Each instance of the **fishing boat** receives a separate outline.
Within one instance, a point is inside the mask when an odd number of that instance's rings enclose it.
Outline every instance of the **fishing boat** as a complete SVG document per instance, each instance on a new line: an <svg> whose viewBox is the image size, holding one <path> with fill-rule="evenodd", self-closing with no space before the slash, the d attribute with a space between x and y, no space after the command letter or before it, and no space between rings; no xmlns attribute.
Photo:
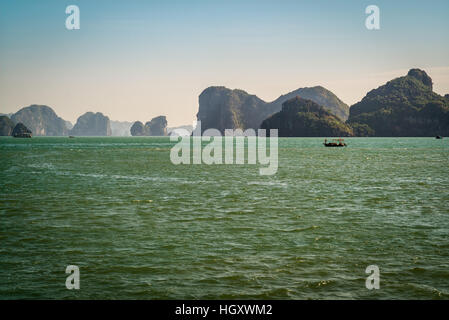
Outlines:
<svg viewBox="0 0 449 320"><path fill-rule="evenodd" d="M345 147L347 146L343 139L341 138L337 138L339 139L332 139L329 143L326 138L323 145L326 147Z"/></svg>
<svg viewBox="0 0 449 320"><path fill-rule="evenodd" d="M443 137L439 135L438 135L434 138L439 139L443 139Z"/></svg>

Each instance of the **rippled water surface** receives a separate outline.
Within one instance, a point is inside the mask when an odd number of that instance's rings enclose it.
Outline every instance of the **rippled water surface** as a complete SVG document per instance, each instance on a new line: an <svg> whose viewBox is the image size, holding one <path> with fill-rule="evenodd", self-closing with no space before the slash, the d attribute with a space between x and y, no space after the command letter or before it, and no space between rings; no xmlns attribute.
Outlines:
<svg viewBox="0 0 449 320"><path fill-rule="evenodd" d="M281 299L449 299L449 139L415 138L347 138L348 148L323 148L321 138L287 138L279 140L279 170L275 176L259 176L259 165L172 165L169 156L172 143L168 138L49 138L16 139L2 136L0 145L0 298L56 299L166 299L177 298L198 299L268 298ZM82 289L68 291L65 286L67 264L80 266ZM365 289L365 267L378 264L381 274L380 290Z"/></svg>

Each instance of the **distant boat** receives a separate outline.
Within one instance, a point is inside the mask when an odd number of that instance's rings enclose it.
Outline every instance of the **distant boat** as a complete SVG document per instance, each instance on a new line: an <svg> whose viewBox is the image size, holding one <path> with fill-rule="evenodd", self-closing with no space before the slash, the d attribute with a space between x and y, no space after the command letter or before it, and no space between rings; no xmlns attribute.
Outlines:
<svg viewBox="0 0 449 320"><path fill-rule="evenodd" d="M327 142L327 139L325 139L324 143L325 147L345 147L347 146L345 142L344 143L344 139L340 138L338 139L332 139L331 142Z"/></svg>
<svg viewBox="0 0 449 320"><path fill-rule="evenodd" d="M439 139L443 139L443 137L438 135L434 138Z"/></svg>
<svg viewBox="0 0 449 320"><path fill-rule="evenodd" d="M76 138L73 136L69 136L69 138Z"/></svg>

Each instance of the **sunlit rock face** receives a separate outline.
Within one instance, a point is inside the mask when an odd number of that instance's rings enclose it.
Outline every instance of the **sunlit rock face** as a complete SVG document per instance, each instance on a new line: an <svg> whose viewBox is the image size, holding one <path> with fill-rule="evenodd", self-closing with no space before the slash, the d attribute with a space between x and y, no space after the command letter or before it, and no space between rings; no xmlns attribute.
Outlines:
<svg viewBox="0 0 449 320"><path fill-rule="evenodd" d="M33 132L33 135L40 136L63 136L67 135L68 131L65 120L64 120L57 115L52 108L44 105L32 105L21 109L17 112L11 116L11 120L15 123L22 123L29 129Z"/></svg>

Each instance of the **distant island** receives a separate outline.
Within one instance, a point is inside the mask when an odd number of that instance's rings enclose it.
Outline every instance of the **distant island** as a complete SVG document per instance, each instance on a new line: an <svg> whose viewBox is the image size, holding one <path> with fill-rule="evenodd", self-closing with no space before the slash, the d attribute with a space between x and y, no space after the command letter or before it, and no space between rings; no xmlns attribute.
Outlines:
<svg viewBox="0 0 449 320"><path fill-rule="evenodd" d="M21 123L25 125L36 136L129 136L133 135L152 136L167 136L169 132L176 128L167 129L167 121L165 116L156 117L149 121L144 125L139 122L111 121L109 117L99 112L87 112L79 117L74 125L70 122L59 117L51 107L44 105L32 105L21 109L16 113L0 115L0 136L11 136L14 128L16 124ZM139 130L139 123L142 125ZM192 126L182 126L188 128ZM134 129L131 128L135 125Z"/></svg>
<svg viewBox="0 0 449 320"><path fill-rule="evenodd" d="M376 136L387 137L410 136L424 136L449 135L449 95L442 96L434 92L432 79L421 69L411 69L406 76L393 79L382 86L369 92L361 101L351 106L348 122L354 129L355 136Z"/></svg>
<svg viewBox="0 0 449 320"><path fill-rule="evenodd" d="M371 90L362 100L349 107L330 91L321 86L300 88L284 95L271 102L266 102L256 96L239 89L232 90L222 86L208 87L200 94L197 120L201 121L202 132L210 128L219 129L223 134L225 129L240 129L277 128L280 136L299 137L318 136L322 137L343 136L369 137L374 136L386 137L417 136L449 136L449 95L442 96L434 92L432 79L421 69L411 69L407 75L392 80L376 89ZM15 126L21 123L36 136L168 136L175 128L169 128L167 119L163 114L144 123L140 121L130 122L113 121L101 113L88 112L79 117L74 125L58 116L51 107L44 105L31 105L12 114L0 115L0 135L10 136ZM194 129L190 126L181 126L178 128L188 128L190 132Z"/></svg>
<svg viewBox="0 0 449 320"><path fill-rule="evenodd" d="M389 137L412 136L428 136L449 135L449 95L442 96L434 92L432 79L421 69L411 69L406 76L393 79L382 86L369 92L360 102L348 107L330 91L322 87L302 88L280 97L273 102L267 103L257 97L240 90L231 90L224 87L211 87L204 90L199 99L199 110L196 118L202 121L202 131L211 128L223 129L274 128L278 129L280 136L298 137L317 136L321 137L330 136L357 136L361 137L378 136ZM301 98L292 100L296 96Z"/></svg>
<svg viewBox="0 0 449 320"><path fill-rule="evenodd" d="M32 137L32 133L24 124L20 123L18 123L14 128L11 134L13 137L24 138L30 138Z"/></svg>
<svg viewBox="0 0 449 320"><path fill-rule="evenodd" d="M263 121L275 113L281 110L283 103L288 100L297 96L308 99L320 105L327 110L345 120L347 119L349 112L349 107L344 103L333 93L321 86L307 88L301 88L281 96L272 102L266 102L254 95L251 95L242 90L237 89L233 90L223 87L209 87L202 92L199 97L199 110L197 114L197 119L201 121L202 131L212 128L218 129L223 134L225 129L255 129L259 128Z"/></svg>
<svg viewBox="0 0 449 320"><path fill-rule="evenodd" d="M130 130L132 136L167 136L167 121L165 116L158 116L145 123L145 126L141 121L136 121L132 126Z"/></svg>
<svg viewBox="0 0 449 320"><path fill-rule="evenodd" d="M34 136L64 136L68 135L68 129L65 121L57 115L53 109L47 106L43 105L32 105L21 109L17 112L11 116L11 120L15 123L23 123L26 127L32 131Z"/></svg>
<svg viewBox="0 0 449 320"><path fill-rule="evenodd" d="M76 123L73 128L69 131L70 135L75 136L110 136L111 132L110 121L108 117L99 112L95 113L91 112L87 112L78 118Z"/></svg>

